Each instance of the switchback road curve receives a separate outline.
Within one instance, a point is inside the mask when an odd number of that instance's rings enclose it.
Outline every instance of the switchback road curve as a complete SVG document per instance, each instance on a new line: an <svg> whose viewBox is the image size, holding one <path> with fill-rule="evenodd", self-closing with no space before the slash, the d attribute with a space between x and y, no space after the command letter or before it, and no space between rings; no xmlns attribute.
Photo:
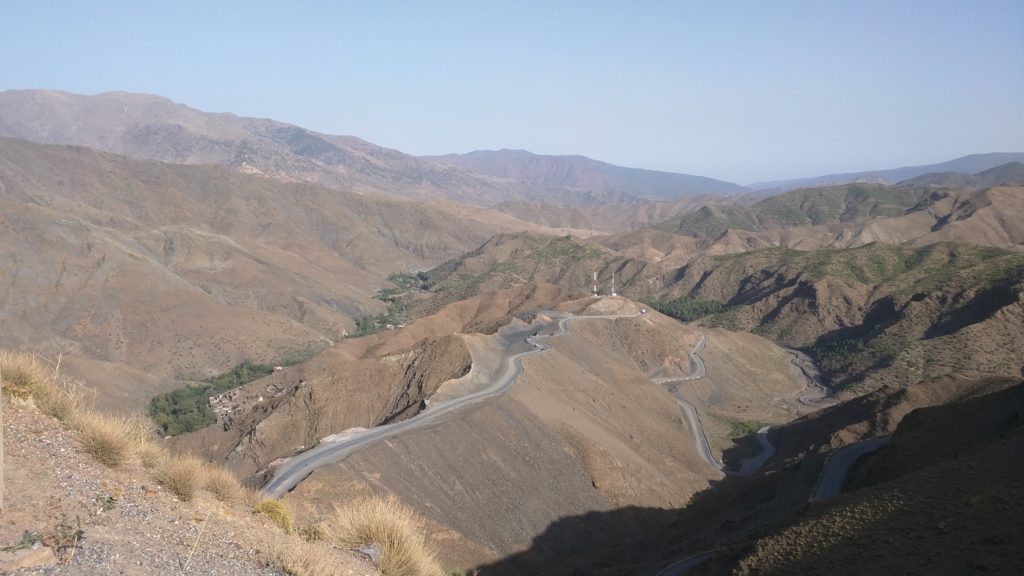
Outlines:
<svg viewBox="0 0 1024 576"><path fill-rule="evenodd" d="M545 352L551 347L542 340L551 337L569 334L568 325L569 321L602 319L607 320L637 317L641 314L616 315L576 316L558 312L544 311L552 317L562 316L556 323L559 332L551 335L535 335L537 331L549 328L550 324L542 326L531 325L507 330L503 336L508 342L524 338L530 346L529 350L506 357L500 375L485 388L462 397L431 406L410 419L357 432L342 439L325 441L313 448L286 460L275 468L272 476L262 491L273 497L280 497L295 487L318 467L339 461L356 451L388 438L443 422L478 404L500 396L508 390L523 371L521 360L528 356Z"/></svg>

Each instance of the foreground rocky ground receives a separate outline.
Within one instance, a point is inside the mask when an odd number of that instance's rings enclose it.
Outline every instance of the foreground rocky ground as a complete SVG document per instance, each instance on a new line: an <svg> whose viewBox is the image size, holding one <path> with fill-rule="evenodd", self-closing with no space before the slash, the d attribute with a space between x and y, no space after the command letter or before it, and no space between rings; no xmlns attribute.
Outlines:
<svg viewBox="0 0 1024 576"><path fill-rule="evenodd" d="M3 401L5 495L0 527L0 573L52 575L137 575L164 574L245 575L271 576L285 574L274 567L274 555L290 541L266 516L252 514L246 506L223 504L204 492L189 502L181 502L152 480L139 463L130 463L118 471L101 466L81 450L76 436L56 420L5 397ZM337 551L340 559L335 574L367 576L380 574L368 561L355 554ZM15 562L28 557L40 565L17 569Z"/></svg>

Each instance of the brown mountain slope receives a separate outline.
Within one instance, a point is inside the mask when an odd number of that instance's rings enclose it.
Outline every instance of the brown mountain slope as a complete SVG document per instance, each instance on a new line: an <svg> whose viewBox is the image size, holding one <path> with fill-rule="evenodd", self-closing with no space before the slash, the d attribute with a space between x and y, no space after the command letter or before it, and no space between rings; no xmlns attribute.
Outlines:
<svg viewBox="0 0 1024 576"><path fill-rule="evenodd" d="M910 183L893 186L874 184L851 184L835 187L800 189L768 198L750 206L736 205L709 205L657 225L654 229L694 238L701 248L711 254L737 253L753 249L781 246L805 250L823 248L854 247L876 241L919 246L942 241L966 241L982 245L1024 250L1024 188L1018 185L979 189L973 187L943 188ZM629 239L608 238L598 240L606 244L622 244Z"/></svg>
<svg viewBox="0 0 1024 576"><path fill-rule="evenodd" d="M229 463L240 475L250 477L266 470L272 461L316 445L323 437L354 427L370 427L407 418L418 413L444 382L462 377L471 367L470 354L459 333L484 331L489 333L509 322L511 314L552 304L564 298L564 292L553 286L534 286L485 294L453 304L436 314L421 318L398 330L342 341L307 361L251 383L228 393L230 409L218 415L218 424L175 439L173 443L203 453L208 458Z"/></svg>
<svg viewBox="0 0 1024 576"><path fill-rule="evenodd" d="M172 385L175 378L191 379L221 372L246 358L270 361L329 344L346 334L353 316L384 307L370 298L389 272L425 267L476 246L501 227L530 226L511 219L490 219L491 213L460 208L457 213L438 203L430 206L247 175L214 166L184 166L134 160L85 148L41 145L0 138L0 275L7 279L0 291L0 310L9 329L0 337L4 346L38 346L58 339L79 350L70 364L84 376L109 376L102 399L124 407L137 405L156 390ZM144 373L139 386L131 382Z"/></svg>
<svg viewBox="0 0 1024 576"><path fill-rule="evenodd" d="M1024 385L1018 385L990 395L915 411L903 419L889 443L860 466L852 492L812 509L804 518L761 540L735 571L735 575L810 574L860 574L882 568L888 573L913 574L1019 573L1024 567L1024 553L1016 544L1024 538L1023 461L1018 455L1024 450Z"/></svg>
<svg viewBox="0 0 1024 576"><path fill-rule="evenodd" d="M664 277L669 295L727 302L731 309L708 320L713 324L761 333L787 345L806 349L816 357L824 375L837 387L908 383L949 373L1015 375L1020 368L1018 350L1024 348L1024 334L1020 329L1024 315L1024 257L1018 253L963 244L938 244L914 249L875 244L849 250L802 252L774 249L724 257L702 258Z"/></svg>
<svg viewBox="0 0 1024 576"><path fill-rule="evenodd" d="M609 291L612 272L616 273L618 292L643 301L663 300L716 301L728 308L704 322L735 330L754 331L790 347L806 349L820 362L824 376L837 388L859 385L871 388L887 382L906 384L955 372L970 375L1016 375L1021 360L1015 352L1024 348L1024 336L1019 327L1024 321L1024 255L1018 252L958 243L939 243L916 248L875 243L851 249L802 251L774 248L717 256L698 256L681 267L670 258L661 256L654 244L660 237L633 235L653 241L628 258L573 239L510 235L492 239L480 249L444 264L429 273L437 300L464 297L484 287L542 281L557 284L568 290L582 291L590 288L592 271L597 271L601 292ZM1001 188L975 193L982 196L1000 194ZM668 249L681 245L667 241Z"/></svg>
<svg viewBox="0 0 1024 576"><path fill-rule="evenodd" d="M564 526L583 531L607 521L660 518L667 526L643 539L558 560L545 568L544 574L618 576L657 573L674 561L711 550L710 558L687 573L702 576L744 574L904 573L908 561L928 567L916 574L946 573L939 564L927 564L932 552L969 563L970 559L950 537L967 538L965 548L982 554L975 559L988 566L1008 566L992 559L1014 557L1013 540L990 536L1020 523L1001 515L1018 513L1013 497L991 499L993 495L1012 493L1019 481L1016 461L1006 470L981 477L1018 448L1005 434L1016 424L1021 386L1019 378L941 378L902 389L887 388L828 407L776 428L770 437L779 450L761 474L718 481L694 496L684 509L672 510L636 508L562 519L534 541L536 547L555 540ZM895 433L891 453L881 450L877 457L914 453L914 460L896 460L901 479L872 489L860 489L823 502L810 502L828 452L859 440ZM533 549L481 569L483 575L508 573L508 569L533 553ZM1000 445L1001 455L979 457L971 451L985 443ZM899 437L916 428L914 443L904 442ZM991 504L1015 504L998 515ZM881 482L869 460L864 469ZM954 509L945 504L944 497L964 505ZM960 460L960 471L949 472ZM969 570L954 570L949 573L974 573ZM972 502L984 505L973 511ZM946 419L952 411L960 416Z"/></svg>
<svg viewBox="0 0 1024 576"><path fill-rule="evenodd" d="M627 231L656 224L682 214L690 212L712 203L718 204L732 202L730 197L708 195L695 195L668 201L657 201L620 203L598 202L575 204L560 204L553 200L522 200L505 202L495 206L496 210L512 215L520 219L556 228L569 228L594 233L609 234Z"/></svg>
<svg viewBox="0 0 1024 576"><path fill-rule="evenodd" d="M522 376L504 396L437 426L393 438L364 449L340 463L321 467L286 497L313 517L338 500L369 493L391 492L433 520L439 526L433 538L450 563L468 567L522 550L550 524L570 515L605 512L629 506L676 507L721 473L701 460L675 398L666 389L649 381L652 376L690 371L685 353L699 340L699 333L652 311L642 317L572 322L571 335L550 339L554 350L526 359ZM694 392L693 402L706 414L721 415L756 404L767 422L789 421L796 412L772 404L772 399L803 387L784 352L761 337L714 331L706 355L709 380ZM663 526L663 519L638 517L633 520L609 522L563 533L563 538L519 561L506 574L543 572L561 558L633 538ZM491 378L501 354L501 335L459 334L474 359L469 374L440 386L436 400L480 387ZM581 313L629 313L639 306L620 298L587 299L563 304ZM448 322L473 308L462 301L401 330L399 334L423 321ZM712 442L732 445L726 436L713 436ZM536 300L520 305L527 310L542 302Z"/></svg>

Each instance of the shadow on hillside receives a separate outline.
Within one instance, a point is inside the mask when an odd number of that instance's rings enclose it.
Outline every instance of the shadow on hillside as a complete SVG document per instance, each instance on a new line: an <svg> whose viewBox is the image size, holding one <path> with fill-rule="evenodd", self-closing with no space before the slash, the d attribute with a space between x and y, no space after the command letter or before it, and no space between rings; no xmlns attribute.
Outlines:
<svg viewBox="0 0 1024 576"><path fill-rule="evenodd" d="M767 526L758 516L767 515L777 518L791 517L803 511L816 478L820 459L809 465L770 460L770 469L748 477L726 477L709 483L708 487L694 495L685 509L670 509L630 507L563 518L554 522L523 551L489 564L477 567L479 576L506 576L536 574L570 576L599 574L652 575L672 561L698 552L721 547L722 543L737 541L736 535ZM735 468L742 459L751 456L750 446L759 446L756 435L752 434L738 440L739 445L726 450L723 455L725 462ZM616 566L611 572L603 568Z"/></svg>
<svg viewBox="0 0 1024 576"><path fill-rule="evenodd" d="M542 533L534 538L528 549L490 564L478 567L476 573L482 576L518 576L528 574L551 574L576 575L593 574L593 563L602 563L598 557L602 551L629 544L666 528L678 518L678 511L653 508L629 507L603 512L590 512L582 515L563 518L554 522Z"/></svg>

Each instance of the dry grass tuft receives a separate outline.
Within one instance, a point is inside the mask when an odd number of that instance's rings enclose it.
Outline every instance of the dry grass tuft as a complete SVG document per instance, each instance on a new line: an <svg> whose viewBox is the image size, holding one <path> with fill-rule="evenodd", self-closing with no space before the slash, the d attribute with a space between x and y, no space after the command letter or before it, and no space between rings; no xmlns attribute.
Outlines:
<svg viewBox="0 0 1024 576"><path fill-rule="evenodd" d="M206 468L203 487L220 501L229 504L237 504L242 502L246 496L246 489L236 477L229 471L225 468L211 465Z"/></svg>
<svg viewBox="0 0 1024 576"><path fill-rule="evenodd" d="M66 422L71 421L84 402L85 396L83 387L78 383L60 374L56 368L51 369L38 355L22 352L10 352L2 351L0 355L0 371L3 377L3 390L14 399L23 403L36 405L43 413Z"/></svg>
<svg viewBox="0 0 1024 576"><path fill-rule="evenodd" d="M151 471L158 469L169 457L167 453L163 448L152 441L147 439L138 445L136 450L136 454L144 468Z"/></svg>
<svg viewBox="0 0 1024 576"><path fill-rule="evenodd" d="M273 499L265 499L257 504L253 509L253 513L264 514L288 535L293 531L293 515L283 502Z"/></svg>
<svg viewBox="0 0 1024 576"><path fill-rule="evenodd" d="M348 562L342 562L338 551L332 548L329 544L322 542L308 542L294 536L289 536L276 543L272 555L272 559L274 566L290 576L340 576L351 573L351 568L342 568Z"/></svg>
<svg viewBox="0 0 1024 576"><path fill-rule="evenodd" d="M24 400L34 395L50 377L49 371L46 371L36 355L20 352L5 352L0 352L0 372L3 378L3 391L14 398Z"/></svg>
<svg viewBox="0 0 1024 576"><path fill-rule="evenodd" d="M146 442L146 429L138 419L113 416L87 411L79 411L71 424L78 430L84 450L102 464L114 468L122 466L135 454L138 447Z"/></svg>
<svg viewBox="0 0 1024 576"><path fill-rule="evenodd" d="M180 499L184 501L191 501L199 487L204 484L207 471L207 466L203 461L191 455L177 455L168 457L156 468L155 475L157 480Z"/></svg>
<svg viewBox="0 0 1024 576"><path fill-rule="evenodd" d="M379 556L379 568L385 576L433 576L444 574L434 554L426 545L423 523L412 510L392 497L385 499L377 498L356 500L339 509L326 525L330 540L343 547L352 549L375 543Z"/></svg>
<svg viewBox="0 0 1024 576"><path fill-rule="evenodd" d="M297 534L303 539L309 542L324 541L328 539L328 534L325 525L321 522L315 522L309 524L302 528L298 529Z"/></svg>

